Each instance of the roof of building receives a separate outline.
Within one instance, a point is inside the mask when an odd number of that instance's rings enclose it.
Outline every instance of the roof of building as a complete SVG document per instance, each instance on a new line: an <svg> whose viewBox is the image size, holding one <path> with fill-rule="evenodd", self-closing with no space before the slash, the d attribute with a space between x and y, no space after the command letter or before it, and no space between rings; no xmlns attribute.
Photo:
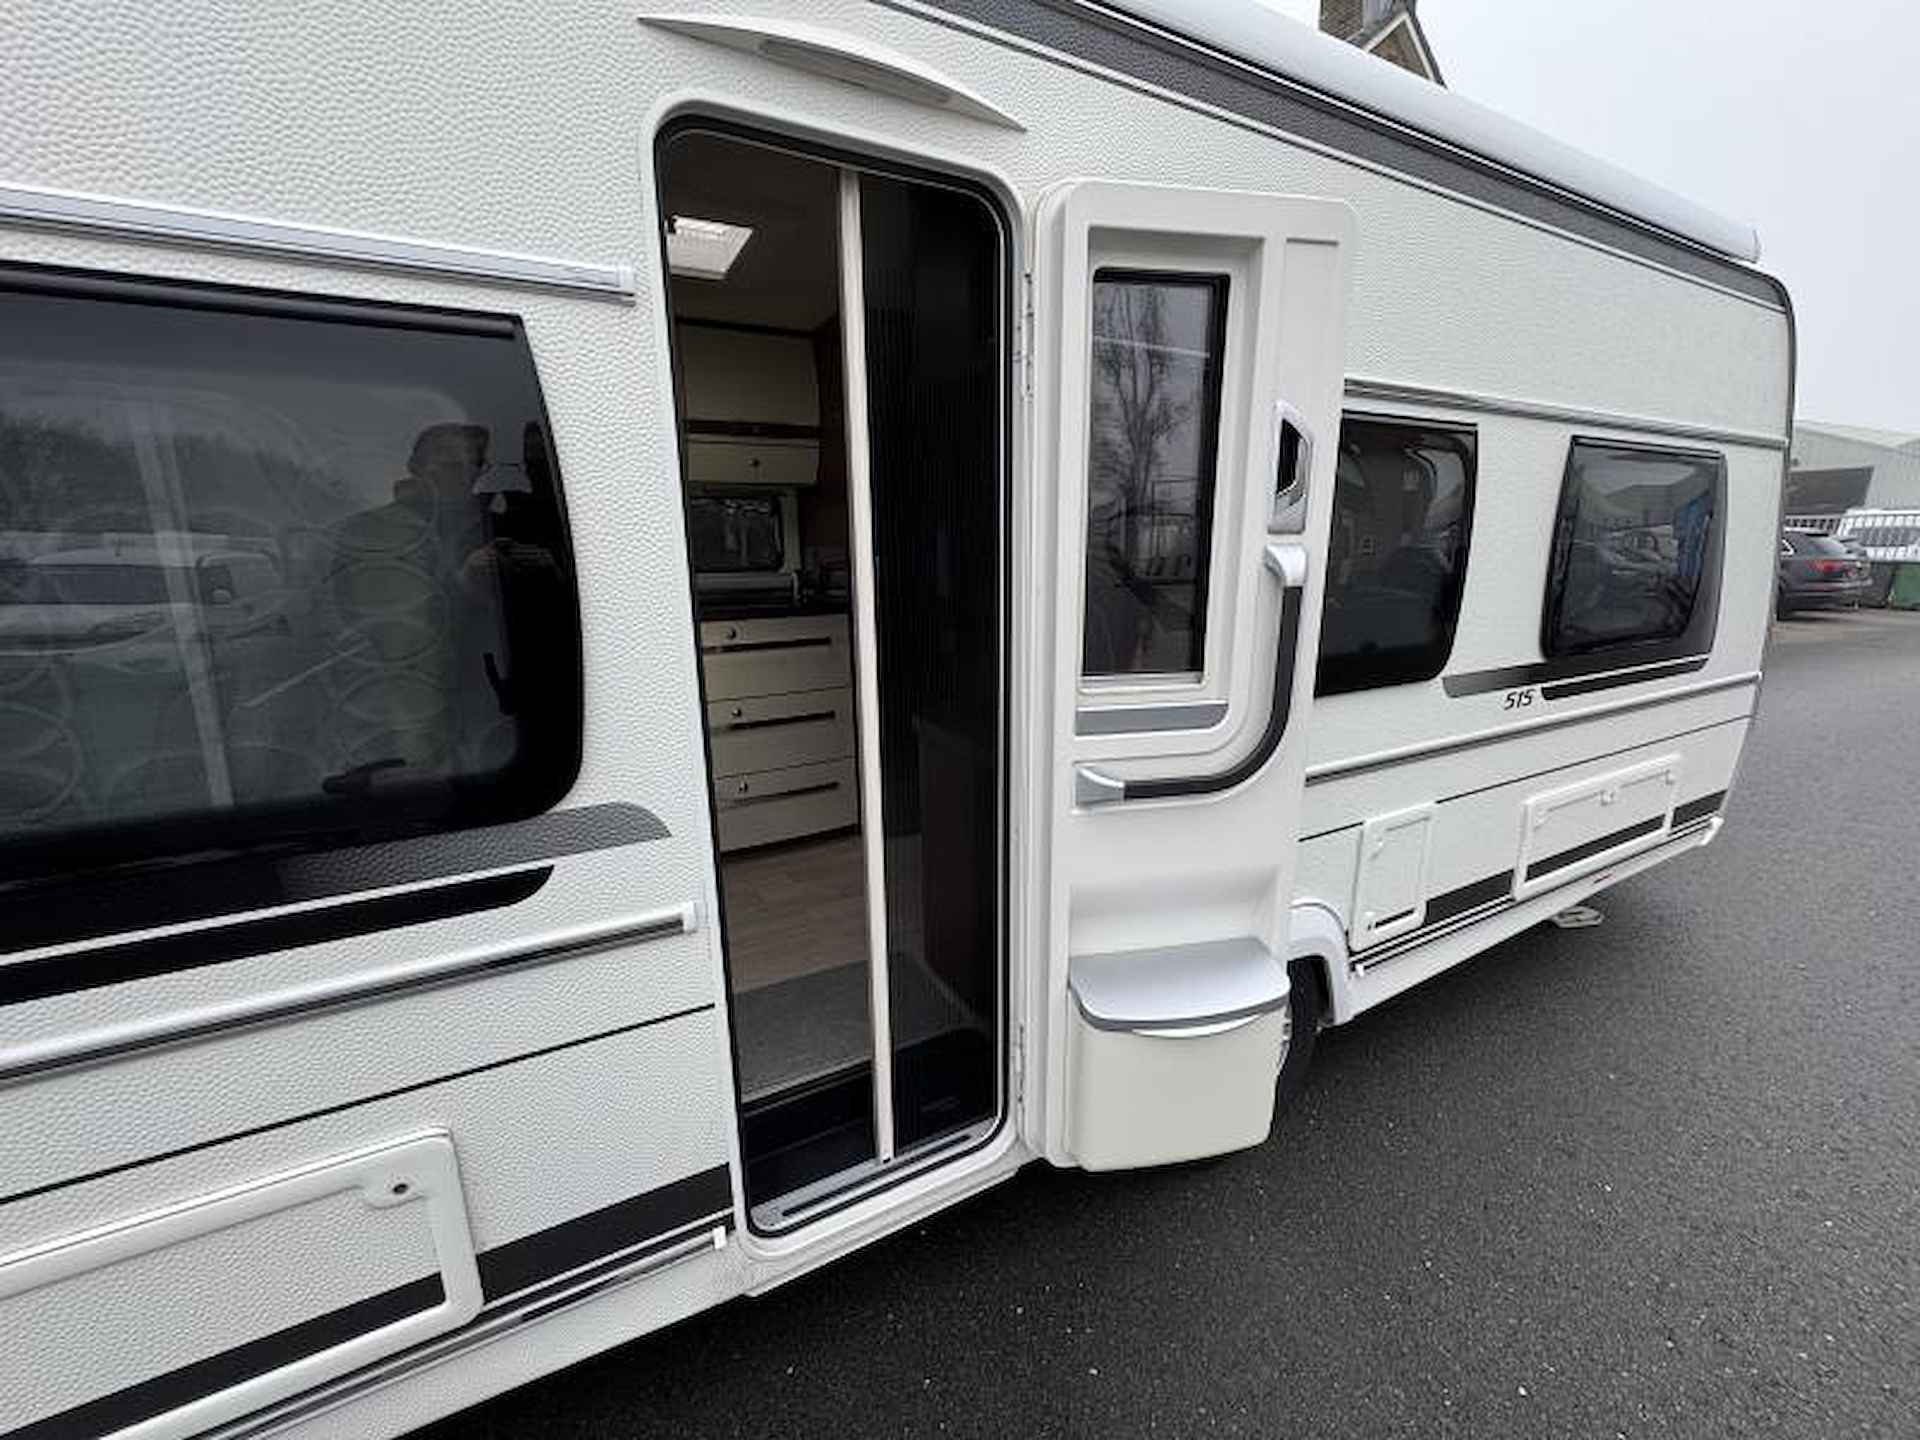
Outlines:
<svg viewBox="0 0 1920 1440"><path fill-rule="evenodd" d="M1672 192L1402 70L1280 14L1258 0L1108 0L1111 5L1137 19L1260 69L1302 84L1729 258L1752 263L1759 258L1759 240L1752 226L1729 220Z"/></svg>
<svg viewBox="0 0 1920 1440"><path fill-rule="evenodd" d="M1370 53L1377 53L1391 34L1403 31L1430 80L1444 86L1445 81L1436 57L1415 9L1403 6L1395 9L1369 26L1365 26L1357 33L1344 37L1348 43Z"/></svg>
<svg viewBox="0 0 1920 1440"><path fill-rule="evenodd" d="M1909 431L1904 432L1808 420L1795 422L1796 429L1840 438L1858 443L1890 449L1904 449L1920 447L1920 433Z"/></svg>

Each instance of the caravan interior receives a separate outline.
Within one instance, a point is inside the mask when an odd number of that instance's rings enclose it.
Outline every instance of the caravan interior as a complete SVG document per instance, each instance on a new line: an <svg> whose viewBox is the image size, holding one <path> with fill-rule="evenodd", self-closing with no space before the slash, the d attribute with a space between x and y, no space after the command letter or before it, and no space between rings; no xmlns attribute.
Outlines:
<svg viewBox="0 0 1920 1440"><path fill-rule="evenodd" d="M769 1226L806 1213L818 1195L843 1195L858 1172L955 1144L996 1120L1000 1023L1001 753L1004 246L996 211L976 193L822 159L737 134L690 126L661 140L659 170L685 465L686 511L748 1196Z"/></svg>

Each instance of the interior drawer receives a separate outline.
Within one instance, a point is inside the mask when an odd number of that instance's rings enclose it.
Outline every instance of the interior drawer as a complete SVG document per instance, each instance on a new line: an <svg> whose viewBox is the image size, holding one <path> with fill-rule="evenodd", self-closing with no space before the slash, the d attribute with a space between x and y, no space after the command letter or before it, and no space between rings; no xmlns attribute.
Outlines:
<svg viewBox="0 0 1920 1440"><path fill-rule="evenodd" d="M701 628L702 661L709 701L840 688L852 683L848 620L842 615L702 623Z"/></svg>
<svg viewBox="0 0 1920 1440"><path fill-rule="evenodd" d="M851 688L844 688L718 701L707 705L713 773L722 777L848 758L855 752Z"/></svg>
<svg viewBox="0 0 1920 1440"><path fill-rule="evenodd" d="M715 784L719 847L724 851L789 839L854 824L858 818L858 796L855 763L851 759L717 778Z"/></svg>
<svg viewBox="0 0 1920 1440"><path fill-rule="evenodd" d="M812 486L818 479L819 446L816 441L760 438L708 438L688 438L687 449L688 480L696 486L768 486L789 487Z"/></svg>

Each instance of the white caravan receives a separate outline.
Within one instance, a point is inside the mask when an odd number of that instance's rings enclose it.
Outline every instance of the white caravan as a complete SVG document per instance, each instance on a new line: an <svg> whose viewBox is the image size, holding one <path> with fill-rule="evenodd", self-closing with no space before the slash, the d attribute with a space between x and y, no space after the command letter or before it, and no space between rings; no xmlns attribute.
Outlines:
<svg viewBox="0 0 1920 1440"><path fill-rule="evenodd" d="M9 23L0 128L0 1436L391 1435L739 1294L766 1289L1007 1177L1024 1163L1132 1168L1259 1144L1317 1032L1715 833L1754 707L1771 599L1792 373L1792 315L1748 232L1242 1L782 0L669 14L614 0L344 7L47 0Z"/></svg>

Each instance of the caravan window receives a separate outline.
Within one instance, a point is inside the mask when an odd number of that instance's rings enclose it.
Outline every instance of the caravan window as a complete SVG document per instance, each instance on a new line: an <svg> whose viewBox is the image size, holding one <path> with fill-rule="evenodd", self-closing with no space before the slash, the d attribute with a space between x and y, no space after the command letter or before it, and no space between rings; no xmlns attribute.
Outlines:
<svg viewBox="0 0 1920 1440"><path fill-rule="evenodd" d="M1100 269L1092 286L1092 323L1089 503L1086 558L1083 670L1089 676L1201 672L1203 662L1227 291L1226 276Z"/></svg>
<svg viewBox="0 0 1920 1440"><path fill-rule="evenodd" d="M1341 429L1318 670L1317 693L1332 694L1430 679L1441 672L1451 651L1464 584L1471 525L1476 462L1476 435L1472 429L1347 415Z"/></svg>
<svg viewBox="0 0 1920 1440"><path fill-rule="evenodd" d="M1543 647L1549 658L1665 642L1690 650L1710 644L1720 541L1717 520L1724 508L1725 462L1717 455L1577 439L1571 444L1556 523L1543 620Z"/></svg>
<svg viewBox="0 0 1920 1440"><path fill-rule="evenodd" d="M0 272L0 873L265 842L426 829L517 817L547 807L571 784L579 750L578 618L557 480L529 349L516 322L183 287Z"/></svg>

